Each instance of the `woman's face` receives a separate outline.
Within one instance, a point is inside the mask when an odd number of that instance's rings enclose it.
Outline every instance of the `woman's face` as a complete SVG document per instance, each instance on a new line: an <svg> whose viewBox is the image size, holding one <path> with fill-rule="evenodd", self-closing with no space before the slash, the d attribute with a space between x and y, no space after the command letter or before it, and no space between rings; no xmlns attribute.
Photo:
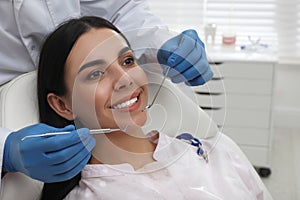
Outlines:
<svg viewBox="0 0 300 200"><path fill-rule="evenodd" d="M124 38L114 31L107 28L102 28L98 29L92 29L79 38L73 47L67 59L65 70L65 79L67 87L66 102L72 109L73 115L86 127L91 128L115 128L119 127L122 129L128 125L133 126L142 126L146 120L146 113L141 111L147 104L148 97L147 78L145 73L136 63L133 53L128 46Z"/></svg>

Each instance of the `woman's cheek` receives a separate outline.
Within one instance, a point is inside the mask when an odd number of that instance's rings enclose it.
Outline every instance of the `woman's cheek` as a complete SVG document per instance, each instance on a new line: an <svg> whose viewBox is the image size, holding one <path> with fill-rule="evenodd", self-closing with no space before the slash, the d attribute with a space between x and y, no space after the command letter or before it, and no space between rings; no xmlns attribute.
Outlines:
<svg viewBox="0 0 300 200"><path fill-rule="evenodd" d="M78 118L81 123L82 124L87 127L93 128L98 126L98 121L96 115L94 101L95 97L94 99L95 94L93 89L88 85L80 84L82 85L77 85L77 87L73 87L72 95L71 100L72 98L72 108L74 115L74 117Z"/></svg>
<svg viewBox="0 0 300 200"><path fill-rule="evenodd" d="M102 124L105 122L105 118L107 118L110 114L111 112L109 108L110 104L111 104L110 100L111 90L110 92L109 88L105 87L104 84L100 84L97 88L95 92L94 99L94 108L96 111L99 124L101 120L101 126L105 126L105 124Z"/></svg>
<svg viewBox="0 0 300 200"><path fill-rule="evenodd" d="M136 68L133 68L127 72L137 85L140 86L140 87L148 84L148 80L146 74L143 69L139 67L134 67Z"/></svg>

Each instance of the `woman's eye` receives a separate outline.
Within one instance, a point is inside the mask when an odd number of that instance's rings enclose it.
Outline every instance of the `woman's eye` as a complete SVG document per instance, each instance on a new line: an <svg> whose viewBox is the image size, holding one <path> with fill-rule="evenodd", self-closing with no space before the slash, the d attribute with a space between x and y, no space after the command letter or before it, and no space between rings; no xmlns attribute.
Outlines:
<svg viewBox="0 0 300 200"><path fill-rule="evenodd" d="M103 72L99 70L95 71L94 71L89 74L87 78L90 80L100 79L100 78L103 74L105 72Z"/></svg>
<svg viewBox="0 0 300 200"><path fill-rule="evenodd" d="M122 65L125 66L132 66L130 65L134 64L135 61L133 57L129 57L125 59Z"/></svg>

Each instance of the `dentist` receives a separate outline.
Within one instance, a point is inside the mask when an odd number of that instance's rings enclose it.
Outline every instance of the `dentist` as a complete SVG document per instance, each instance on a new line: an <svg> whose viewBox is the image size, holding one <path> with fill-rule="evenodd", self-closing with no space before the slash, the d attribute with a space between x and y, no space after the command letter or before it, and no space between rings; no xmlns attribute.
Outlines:
<svg viewBox="0 0 300 200"><path fill-rule="evenodd" d="M0 5L0 85L4 84L21 74L35 70L38 64L39 51L46 35L67 19L87 15L93 15L105 18L112 22L124 32L146 28L167 28L159 18L151 13L145 0L74 0L70 1L52 0L1 0ZM0 127L0 157L3 170L11 172L21 172L34 179L49 183L67 180L78 174L87 163L91 155L90 151L96 144L88 129L77 129L73 126L55 128L44 124L36 124L14 132ZM174 68L173 73L167 74L174 83L184 82L192 86L201 85L211 79L213 75L207 60L203 43L194 30L187 30L174 37L171 37L160 44L155 56L159 63ZM59 135L48 138L41 137L36 140L26 140L21 142L22 138L28 135L59 131L71 131L71 136ZM138 38L149 38L152 34L145 32L139 32ZM129 37L130 43L134 44L134 37ZM139 58L146 57L144 52Z"/></svg>

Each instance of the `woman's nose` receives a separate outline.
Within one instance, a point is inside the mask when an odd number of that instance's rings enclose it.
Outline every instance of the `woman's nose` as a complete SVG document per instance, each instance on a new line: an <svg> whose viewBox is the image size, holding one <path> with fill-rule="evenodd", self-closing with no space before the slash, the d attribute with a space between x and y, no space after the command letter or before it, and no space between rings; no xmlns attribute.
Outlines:
<svg viewBox="0 0 300 200"><path fill-rule="evenodd" d="M132 86L133 82L132 78L130 76L125 70L120 67L121 68L116 69L115 73L114 73L116 77L115 76L116 80L115 78L116 81L114 87L115 90L121 90L126 88Z"/></svg>

